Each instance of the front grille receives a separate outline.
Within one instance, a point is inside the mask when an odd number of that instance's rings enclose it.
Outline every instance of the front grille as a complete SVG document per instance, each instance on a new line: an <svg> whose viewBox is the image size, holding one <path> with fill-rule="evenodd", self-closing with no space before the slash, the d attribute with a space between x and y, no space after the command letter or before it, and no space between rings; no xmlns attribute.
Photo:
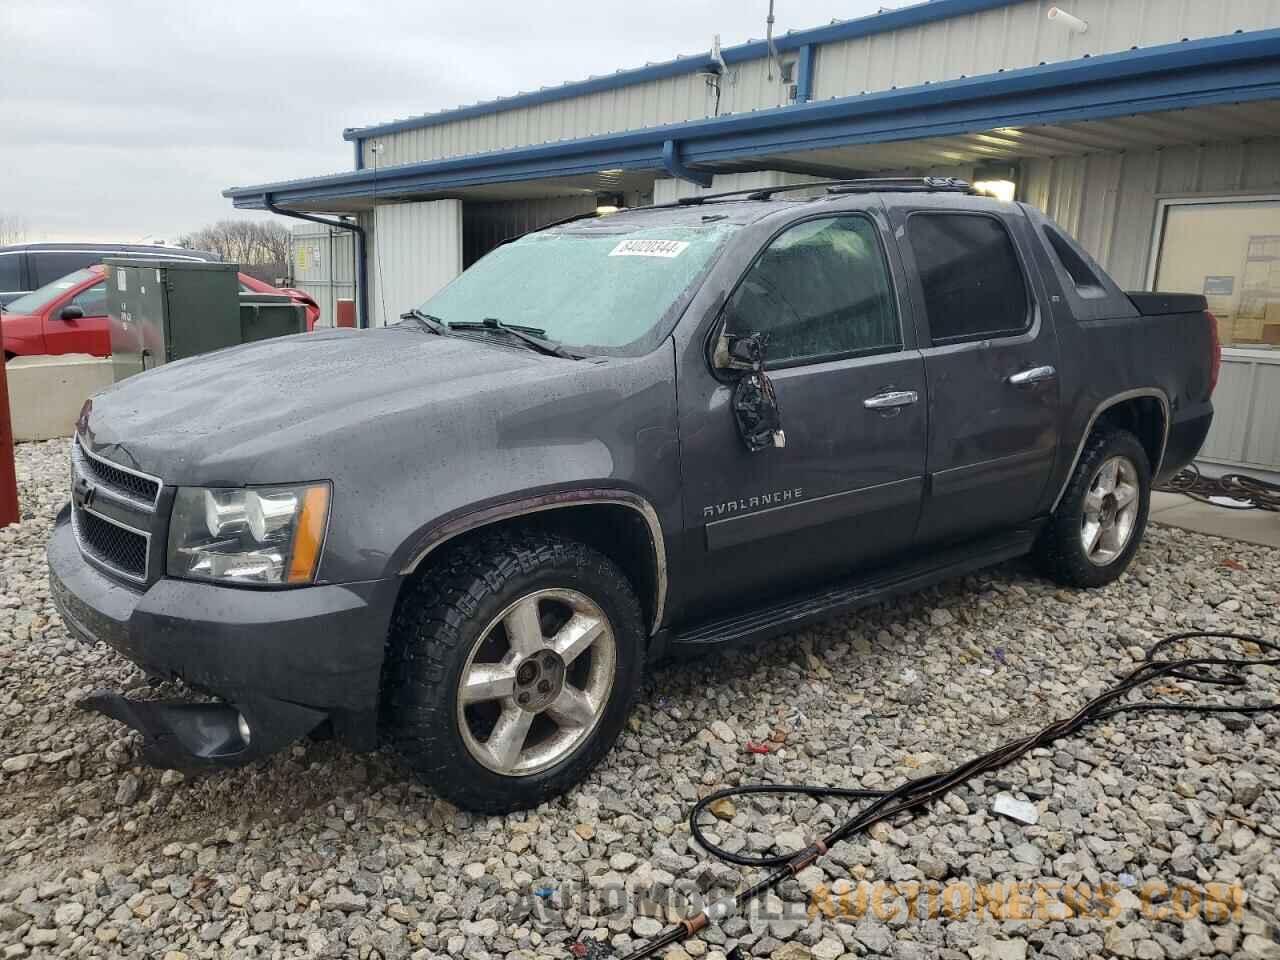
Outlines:
<svg viewBox="0 0 1280 960"><path fill-rule="evenodd" d="M162 485L160 480L107 461L86 449L77 435L72 446L72 524L82 555L89 561L112 575L140 584L148 584L151 535Z"/></svg>
<svg viewBox="0 0 1280 960"><path fill-rule="evenodd" d="M111 464L104 460L86 452L77 436L73 441L72 461L82 472L98 483L118 491L150 505L154 505L158 496L161 484L156 480Z"/></svg>
<svg viewBox="0 0 1280 960"><path fill-rule="evenodd" d="M145 580L147 569L148 538L142 534L118 525L96 514L80 509L74 509L72 517L76 535L83 553L114 571L134 579Z"/></svg>

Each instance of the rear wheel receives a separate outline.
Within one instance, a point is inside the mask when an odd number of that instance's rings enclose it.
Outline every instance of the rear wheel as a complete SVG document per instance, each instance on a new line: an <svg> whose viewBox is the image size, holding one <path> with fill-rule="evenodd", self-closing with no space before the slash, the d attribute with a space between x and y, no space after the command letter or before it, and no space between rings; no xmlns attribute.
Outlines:
<svg viewBox="0 0 1280 960"><path fill-rule="evenodd" d="M532 532L489 536L451 551L413 584L401 601L390 635L384 720L395 748L429 785L460 806L492 814L531 807L572 787L586 775L613 744L634 700L642 668L643 634L639 605L628 580L611 560L575 540Z"/></svg>
<svg viewBox="0 0 1280 960"><path fill-rule="evenodd" d="M1149 462L1143 446L1131 432L1115 428L1104 428L1091 435L1058 508L1038 540L1034 553L1040 569L1058 582L1075 587L1097 587L1113 582L1127 569L1142 540L1148 516L1151 483Z"/></svg>

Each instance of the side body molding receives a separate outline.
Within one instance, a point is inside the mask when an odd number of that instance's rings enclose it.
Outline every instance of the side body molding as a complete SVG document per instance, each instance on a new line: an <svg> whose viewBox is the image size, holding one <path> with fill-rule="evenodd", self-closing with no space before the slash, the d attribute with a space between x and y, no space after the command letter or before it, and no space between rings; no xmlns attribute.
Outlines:
<svg viewBox="0 0 1280 960"><path fill-rule="evenodd" d="M655 594L651 633L656 633L663 621L668 585L667 558L663 533L656 510L646 499L629 491L614 489L583 489L557 492L504 502L451 519L433 528L415 548L408 561L402 567L399 573L407 575L414 572L424 559L440 546L462 534L501 521L546 511L588 505L617 505L626 507L641 515L648 529L653 558Z"/></svg>
<svg viewBox="0 0 1280 960"><path fill-rule="evenodd" d="M1049 513L1056 511L1065 493L1081 457L1085 446L1098 419L1109 409L1127 400L1143 398L1157 399L1161 406L1163 426L1159 455L1151 465L1152 478L1158 475L1164 456L1171 424L1171 415L1169 402L1165 393L1158 388L1150 387L1126 391L1107 398L1094 409L1079 441L1062 486L1054 500Z"/></svg>

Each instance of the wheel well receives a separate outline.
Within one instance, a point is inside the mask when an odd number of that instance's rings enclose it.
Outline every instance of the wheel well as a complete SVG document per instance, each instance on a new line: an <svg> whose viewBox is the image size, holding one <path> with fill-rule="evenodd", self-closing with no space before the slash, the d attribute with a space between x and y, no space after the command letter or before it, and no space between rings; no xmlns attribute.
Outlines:
<svg viewBox="0 0 1280 960"><path fill-rule="evenodd" d="M1138 397L1125 400L1107 409L1098 417L1094 429L1106 425L1125 429L1136 436L1147 454L1153 477L1158 469L1166 437L1165 411L1159 400L1154 397Z"/></svg>
<svg viewBox="0 0 1280 960"><path fill-rule="evenodd" d="M559 535L582 542L608 557L621 568L635 590L644 614L646 632L651 632L658 599L658 576L654 545L648 525L643 515L636 510L620 504L583 503L493 521L467 531L438 544L418 566L415 576L431 566L432 555L501 529L524 529Z"/></svg>

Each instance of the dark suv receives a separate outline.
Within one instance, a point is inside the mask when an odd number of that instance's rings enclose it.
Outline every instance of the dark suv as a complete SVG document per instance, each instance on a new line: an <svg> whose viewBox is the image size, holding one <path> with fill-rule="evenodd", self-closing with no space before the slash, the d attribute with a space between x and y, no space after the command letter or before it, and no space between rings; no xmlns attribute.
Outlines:
<svg viewBox="0 0 1280 960"><path fill-rule="evenodd" d="M788 631L807 622L1026 553L1067 586L1100 587L1124 573L1144 533L1151 485L1193 459L1209 429L1217 367L1215 327L1201 296L1124 294L1077 245L1032 207L969 195L963 183L933 181L841 182L817 199L790 200L774 191L630 211L553 226L499 247L394 327L271 340L164 366L105 391L85 406L73 445L72 503L61 513L49 547L52 593L74 632L107 643L149 671L219 697L202 703L134 702L104 691L87 704L142 730L149 760L182 768L243 764L323 725L353 747L371 749L382 735L442 794L474 810L501 811L533 805L572 786L609 750L633 702L645 660Z"/></svg>
<svg viewBox="0 0 1280 960"><path fill-rule="evenodd" d="M104 257L120 256L207 261L221 261L221 257L213 253L160 245L117 243L42 242L17 244L0 247L0 306L5 305L70 273L101 263Z"/></svg>

